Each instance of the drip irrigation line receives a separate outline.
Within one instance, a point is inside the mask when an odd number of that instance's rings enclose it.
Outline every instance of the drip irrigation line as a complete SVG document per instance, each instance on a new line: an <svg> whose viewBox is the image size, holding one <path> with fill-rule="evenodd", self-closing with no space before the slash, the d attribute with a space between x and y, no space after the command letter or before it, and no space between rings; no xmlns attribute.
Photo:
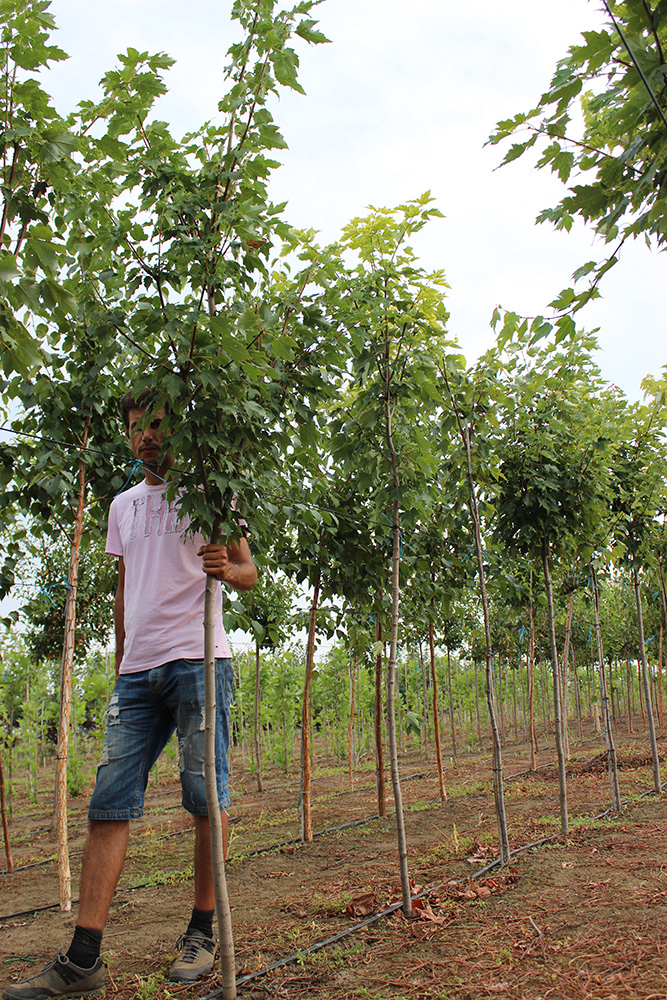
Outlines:
<svg viewBox="0 0 667 1000"><path fill-rule="evenodd" d="M229 858L229 863L266 854L284 847L308 843L297 837L270 845L252 850ZM313 833L313 840L328 834L360 826L380 818L378 813L374 815L345 823L339 826L329 827Z"/></svg>
<svg viewBox="0 0 667 1000"><path fill-rule="evenodd" d="M313 953L328 945L351 935L401 908L403 904L399 902L368 919L357 924L336 935L299 952L237 981L237 986L248 982L284 965L297 963L304 955ZM60 904L54 903L15 912L10 914L0 915L0 923L13 919L58 909ZM531 849L564 837L561 832L511 850L509 856L512 857ZM303 843L299 838L283 842L229 859L229 861L240 860L297 843ZM477 878L502 865L499 857L466 878L455 880L455 884L460 884ZM360 825L378 818L377 814L373 816L314 833L314 839L327 833ZM116 889L114 896L122 893L137 891L144 888L154 887L154 882L149 881L136 885ZM411 897L412 901L418 900L441 888L446 883L442 881L425 889L420 893ZM590 818L589 822L594 822L611 814L613 809L608 808ZM209 1000L222 994L222 988L199 999ZM656 794L652 787L639 794L641 799ZM632 804L633 800L625 796L621 804ZM164 836L174 836L185 831L177 831ZM667 781L661 783L661 788L667 788ZM71 901L74 905L79 902L78 898ZM439 799L433 804L442 804Z"/></svg>
<svg viewBox="0 0 667 1000"><path fill-rule="evenodd" d="M229 856L228 863L273 852L284 847L305 843L298 837L265 846L235 855ZM326 834L333 833L363 825L381 818L376 812L375 814L339 825L322 829L313 833L313 840ZM54 863L57 859L55 854L39 860L14 867L13 873ZM162 841L184 835L192 830L191 826L159 835L155 840ZM405 776L402 780L406 782L421 777L427 776L432 772L424 771ZM509 781L524 775L534 773L529 770L525 770L508 776L504 780ZM536 770L554 767L552 762L537 766ZM70 857L77 857L83 854L83 850L70 851ZM230 819L233 827L242 821L241 817ZM441 799L434 799L428 805L435 806L443 803ZM351 793L346 790L336 793L337 797ZM359 786L357 792L373 786ZM0 876L5 876L9 874L6 870L2 870ZM0 915L0 921L8 918ZM166 795L171 793L165 792L160 794Z"/></svg>
<svg viewBox="0 0 667 1000"><path fill-rule="evenodd" d="M384 918L402 909L403 903L398 901L379 913L346 929L295 954L284 958L260 970L241 977L236 980L237 988L255 980L279 968L302 961L303 957L316 952L345 938L353 935ZM422 892L411 897L412 902L423 898L435 892L446 884L463 884L472 880L476 880L491 871L502 866L499 856L471 875L460 879L443 881L426 888ZM510 851L509 858L563 837L561 832L521 846ZM200 1000L213 1000L223 994L223 987L197 998ZM612 813L612 809L608 808L591 818L591 822L601 819ZM653 788L641 793L642 798L655 793ZM667 781L662 783L661 788L667 787ZM630 799L626 798L623 802L628 803Z"/></svg>

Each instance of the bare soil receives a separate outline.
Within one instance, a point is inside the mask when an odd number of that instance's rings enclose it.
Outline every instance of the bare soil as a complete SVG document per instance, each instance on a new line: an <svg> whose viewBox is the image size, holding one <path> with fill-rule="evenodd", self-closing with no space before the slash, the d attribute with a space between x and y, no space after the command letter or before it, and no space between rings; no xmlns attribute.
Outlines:
<svg viewBox="0 0 667 1000"><path fill-rule="evenodd" d="M611 1000L667 998L667 801L644 793L652 787L650 756L642 738L619 736L620 789L627 802L621 815L597 816L609 808L609 783L598 739L572 749L568 783L570 834L559 837L558 785L553 750L542 743L538 772L527 772L527 746L508 742L504 750L507 809L511 848L518 849L547 837L556 838L515 854L509 867L479 873L495 856L496 833L489 754L470 755L447 767L448 802L440 802L434 763L419 750L404 755L401 764L410 870L416 892L424 893L410 922L399 911L367 923L400 898L393 816L378 820L374 770L368 763L359 767L350 793L346 769L320 756L314 761L313 826L320 833L311 844L299 843L298 775L267 771L264 794L258 795L252 773L242 759L233 759L232 831L228 869L239 977L255 976L239 986L240 997L336 998L435 998L521 1000ZM177 778L169 761L161 761L160 784L151 779L145 818L132 824L129 854L104 935L103 952L110 974L107 998L208 998L221 988L218 967L207 980L185 988L164 981L173 957L173 941L186 926L192 902L192 822L181 809ZM32 976L70 938L76 912L61 914L49 826L53 777L47 770L36 804L15 793L11 826L15 872L0 874L0 948L3 984ZM70 803L73 884L76 888L85 835L88 788ZM283 958L294 961L267 972ZM338 934L341 939L309 951Z"/></svg>

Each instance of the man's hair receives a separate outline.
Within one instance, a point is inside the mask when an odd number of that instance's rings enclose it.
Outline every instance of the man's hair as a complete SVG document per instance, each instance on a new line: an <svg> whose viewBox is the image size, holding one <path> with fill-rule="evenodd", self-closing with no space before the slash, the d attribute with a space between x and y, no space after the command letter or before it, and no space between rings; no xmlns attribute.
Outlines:
<svg viewBox="0 0 667 1000"><path fill-rule="evenodd" d="M150 387L146 387L139 392L136 399L132 390L128 391L120 400L120 408L125 430L129 432L129 414L132 409L141 408L146 408L156 399L156 391Z"/></svg>

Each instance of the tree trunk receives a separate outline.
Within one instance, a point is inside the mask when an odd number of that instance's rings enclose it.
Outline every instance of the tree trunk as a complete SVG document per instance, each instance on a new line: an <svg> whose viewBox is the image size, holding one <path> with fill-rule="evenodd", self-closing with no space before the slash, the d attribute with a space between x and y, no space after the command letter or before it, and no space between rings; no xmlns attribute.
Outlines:
<svg viewBox="0 0 667 1000"><path fill-rule="evenodd" d="M663 630L663 625L661 622L660 639L661 654L659 658L659 669L658 673L659 679L659 705L660 731L661 739L664 735L663 693L662 674L662 652ZM664 623L667 624L667 591L665 583L661 559L658 555L658 571L663 610Z"/></svg>
<svg viewBox="0 0 667 1000"><path fill-rule="evenodd" d="M421 728L424 753L424 759L428 761L428 723L427 684L426 669L423 656L421 640L418 643L418 649L420 665L422 690L422 724Z"/></svg>
<svg viewBox="0 0 667 1000"><path fill-rule="evenodd" d="M629 658L626 651L626 680L627 702L628 732L633 734L632 709L633 680L632 678Z"/></svg>
<svg viewBox="0 0 667 1000"><path fill-rule="evenodd" d="M475 702L476 724L478 745L482 747L481 721L480 717L479 698L478 669L477 660L473 659L475 691Z"/></svg>
<svg viewBox="0 0 667 1000"><path fill-rule="evenodd" d="M611 795L612 807L615 812L619 812L621 807L616 754L610 717L604 668L603 644L599 610L599 592L596 572L592 564L590 570L593 597L594 613L598 653L601 699L607 749L607 761Z"/></svg>
<svg viewBox="0 0 667 1000"><path fill-rule="evenodd" d="M553 678L555 729L559 779L561 827L562 835L568 835L567 793L565 766L565 758L563 749L560 692L560 673L556 643L553 596L549 566L548 549L548 543L543 539L542 546L542 561L547 603L547 611Z"/></svg>
<svg viewBox="0 0 667 1000"><path fill-rule="evenodd" d="M260 645L258 641L255 642L255 674L254 697L254 710L253 729L255 756L257 787L259 793L263 793L262 770L260 736Z"/></svg>
<svg viewBox="0 0 667 1000"><path fill-rule="evenodd" d="M222 993L224 1000L236 1000L236 989L235 958L230 906L226 878L222 826L217 788L215 748L216 714L215 641L215 611L216 579L207 575L205 595L204 622L205 704L205 781L211 845L211 858L220 946L220 958L222 981Z"/></svg>
<svg viewBox="0 0 667 1000"><path fill-rule="evenodd" d="M451 658L449 645L446 643L447 663L448 693L449 701L449 709L452 747L452 760L455 767L457 764L457 757L456 734L455 719L453 705L451 667Z"/></svg>
<svg viewBox="0 0 667 1000"><path fill-rule="evenodd" d="M501 864L508 864L510 856L504 797L501 744L495 713L492 662L492 645L489 609L486 588L480 522L473 474L470 438L470 428L466 431L462 424L458 411L454 409L465 450L469 493L468 505L473 525L480 593L482 605L485 637L485 659L486 693L493 748L493 772L494 798L499 840L499 856Z"/></svg>
<svg viewBox="0 0 667 1000"><path fill-rule="evenodd" d="M499 727L501 743L506 739L506 725L504 711L504 697L503 690L502 667L502 657L499 652L496 658L497 665L498 685L498 696L500 723Z"/></svg>
<svg viewBox="0 0 667 1000"><path fill-rule="evenodd" d="M409 919L412 915L412 907L410 885L407 862L407 849L398 760L398 752L396 728L395 699L399 610L400 535L398 501L394 500L393 508L392 533L393 537L392 556L392 602L390 647L387 676L387 720L391 773L396 813L396 826L403 907L403 914Z"/></svg>
<svg viewBox="0 0 667 1000"><path fill-rule="evenodd" d="M636 601L638 638L644 694L652 756L652 764L655 793L661 794L661 788L660 767L651 699L648 666L646 657L641 596L638 572L636 567L633 563L633 577Z"/></svg>
<svg viewBox="0 0 667 1000"><path fill-rule="evenodd" d="M441 801L447 801L447 795L445 786L442 761L438 696L438 686L436 668L434 642L434 633L433 622L429 620L429 647L433 700L434 740L435 745L439 792Z"/></svg>
<svg viewBox="0 0 667 1000"><path fill-rule="evenodd" d="M527 654L528 680L529 722L530 748L530 771L534 772L536 769L537 742L535 724L534 698L535 692L535 661L534 656L535 638L534 623L531 605L530 614L531 627Z"/></svg>
<svg viewBox="0 0 667 1000"><path fill-rule="evenodd" d="M577 716L578 732L578 738L580 742L583 740L582 713L581 706L581 694L578 671L577 670L575 653L573 648L572 653L575 690L575 696Z"/></svg>
<svg viewBox="0 0 667 1000"><path fill-rule="evenodd" d="M7 819L5 795L5 782L2 756L0 753L0 812L2 820L4 842L6 858L6 869L8 873L13 873L13 863L9 835L8 821Z"/></svg>
<svg viewBox="0 0 667 1000"><path fill-rule="evenodd" d="M311 811L311 765L310 742L310 690L314 661L314 653L317 615L321 576L321 569L318 568L315 581L310 615L302 708L301 743L301 834L303 842L313 842Z"/></svg>
<svg viewBox="0 0 667 1000"><path fill-rule="evenodd" d="M527 740L528 732L528 727L526 711L526 696L520 664L520 660L517 664L517 674L521 699L521 710L523 726L523 738Z"/></svg>
<svg viewBox="0 0 667 1000"><path fill-rule="evenodd" d="M71 545L67 587L64 639L61 669L60 713L57 752L56 785L56 801L55 805L60 909L65 912L71 911L71 877L68 847L68 819L67 815L68 801L67 772L68 763L73 663L76 621L76 600L80 551L85 503L86 482L84 461L81 457L78 462L79 476L77 508ZM84 433L83 448L87 446L89 420Z"/></svg>
<svg viewBox="0 0 667 1000"><path fill-rule="evenodd" d="M376 649L375 682L374 725L374 734L376 769L376 780L378 815L382 817L386 816L385 782L384 771L384 753L382 733L382 671L383 663L382 640L382 626L379 613L376 620Z"/></svg>
<svg viewBox="0 0 667 1000"><path fill-rule="evenodd" d="M355 687L357 668L357 654L355 653L352 659L350 675L349 709L348 732L348 763L349 785L349 791L353 793L353 754L354 732L355 702Z"/></svg>
<svg viewBox="0 0 667 1000"><path fill-rule="evenodd" d="M663 625L661 622L660 629L658 663L657 683L658 689L658 713L661 739L664 737L664 722L663 699L662 669L663 659Z"/></svg>
<svg viewBox="0 0 667 1000"><path fill-rule="evenodd" d="M542 687L542 701L543 723L543 729L545 737L549 736L550 713L550 708L548 684L546 665L545 659L541 659Z"/></svg>
<svg viewBox="0 0 667 1000"><path fill-rule="evenodd" d="M566 623L566 629L562 668L562 700L563 722L563 740L566 758L568 761L570 758L570 746L568 722L568 672L573 606L573 597L571 596L568 603L568 609Z"/></svg>

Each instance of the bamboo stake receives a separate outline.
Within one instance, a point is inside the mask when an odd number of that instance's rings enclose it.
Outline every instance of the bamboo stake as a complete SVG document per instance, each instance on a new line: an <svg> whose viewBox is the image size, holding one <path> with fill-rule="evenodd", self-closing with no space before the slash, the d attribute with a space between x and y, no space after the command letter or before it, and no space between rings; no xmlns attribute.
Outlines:
<svg viewBox="0 0 667 1000"><path fill-rule="evenodd" d="M78 462L79 487L73 537L71 542L65 614L65 628L61 670L60 712L57 751L56 784L56 801L55 805L58 873L60 909L64 912L71 911L71 874L69 861L67 808L68 804L67 773L68 762L73 663L76 620L76 601L80 547L83 528L86 482L84 461L81 457ZM90 424L89 418L83 435L83 447L86 448Z"/></svg>
<svg viewBox="0 0 667 1000"><path fill-rule="evenodd" d="M5 794L5 781L2 757L0 753L0 809L2 821L6 860L7 872L9 873L13 872L13 863L9 836L8 819L7 821Z"/></svg>

